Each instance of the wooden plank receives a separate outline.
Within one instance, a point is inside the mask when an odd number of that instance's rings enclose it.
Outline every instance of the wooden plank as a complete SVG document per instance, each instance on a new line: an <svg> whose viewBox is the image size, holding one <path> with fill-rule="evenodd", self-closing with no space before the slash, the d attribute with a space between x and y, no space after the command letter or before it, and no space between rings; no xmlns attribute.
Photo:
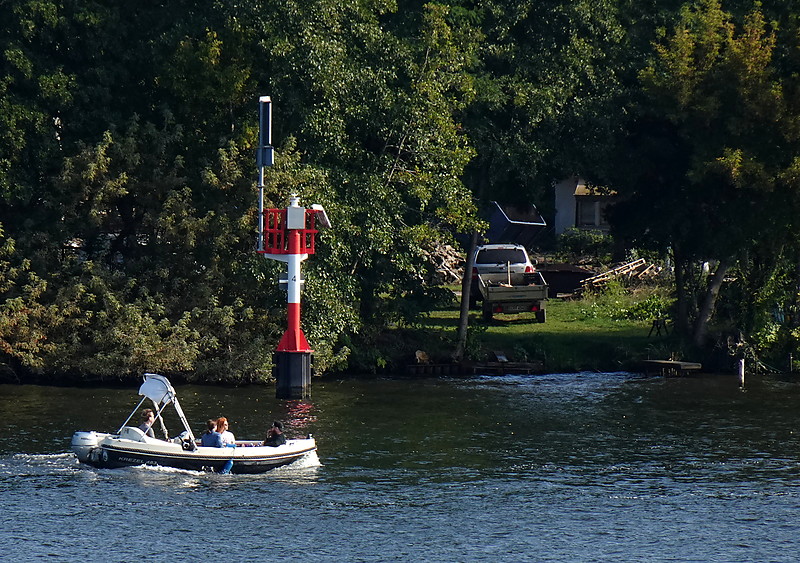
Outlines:
<svg viewBox="0 0 800 563"><path fill-rule="evenodd" d="M608 281L609 279L633 272L645 264L645 258L640 258L631 262L618 266L607 271L585 279L582 283L583 287L590 285L596 285Z"/></svg>
<svg viewBox="0 0 800 563"><path fill-rule="evenodd" d="M702 364L694 362L689 362L670 360L644 360L645 372L649 374L653 371L658 371L663 376L681 376L686 374L691 371L698 371L702 369ZM652 370L647 368L653 368Z"/></svg>
<svg viewBox="0 0 800 563"><path fill-rule="evenodd" d="M702 364L694 362L689 362L670 360L644 360L644 363L656 367L676 367L685 370L698 370L702 369Z"/></svg>

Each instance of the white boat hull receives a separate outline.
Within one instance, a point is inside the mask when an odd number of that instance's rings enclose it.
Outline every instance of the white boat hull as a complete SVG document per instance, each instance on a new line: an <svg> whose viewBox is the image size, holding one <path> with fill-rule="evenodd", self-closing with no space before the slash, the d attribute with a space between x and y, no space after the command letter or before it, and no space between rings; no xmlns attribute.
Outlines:
<svg viewBox="0 0 800 563"><path fill-rule="evenodd" d="M317 450L314 438L288 440L286 444L275 447L263 446L260 442L238 441L236 448L198 447L191 451L191 444L170 442L142 436L135 428L125 427L119 435L94 432L77 432L73 435L72 447L79 461L100 468L115 468L144 465L153 465L199 471L241 473L249 474L261 473L293 462Z"/></svg>

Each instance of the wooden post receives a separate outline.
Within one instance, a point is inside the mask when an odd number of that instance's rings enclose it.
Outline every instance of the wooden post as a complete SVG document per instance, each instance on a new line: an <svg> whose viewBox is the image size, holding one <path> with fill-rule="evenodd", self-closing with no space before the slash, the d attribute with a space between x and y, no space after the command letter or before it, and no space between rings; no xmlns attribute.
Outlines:
<svg viewBox="0 0 800 563"><path fill-rule="evenodd" d="M745 386L745 361L743 358L739 360L739 366L738 370L739 374L739 384L740 388L744 388Z"/></svg>

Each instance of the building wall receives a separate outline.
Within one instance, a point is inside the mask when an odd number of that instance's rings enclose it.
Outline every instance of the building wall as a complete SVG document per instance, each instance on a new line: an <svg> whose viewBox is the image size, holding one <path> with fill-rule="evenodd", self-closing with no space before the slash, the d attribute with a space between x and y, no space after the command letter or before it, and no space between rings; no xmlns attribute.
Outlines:
<svg viewBox="0 0 800 563"><path fill-rule="evenodd" d="M576 218L576 227L583 229L595 229L603 231L607 231L609 227L606 216L606 209L611 203L608 197L598 196L575 196L577 209Z"/></svg>
<svg viewBox="0 0 800 563"><path fill-rule="evenodd" d="M554 228L555 234L559 235L571 228L576 227L582 229L597 229L603 231L607 231L609 227L605 215L605 208L613 202L613 194L602 195L591 187L587 187L583 179L573 176L554 185L555 197L555 209Z"/></svg>
<svg viewBox="0 0 800 563"><path fill-rule="evenodd" d="M575 192L578 185L584 182L580 179L574 176L563 180L554 186L555 196L555 211L554 226L555 234L559 235L570 228L575 227L576 209L576 205Z"/></svg>

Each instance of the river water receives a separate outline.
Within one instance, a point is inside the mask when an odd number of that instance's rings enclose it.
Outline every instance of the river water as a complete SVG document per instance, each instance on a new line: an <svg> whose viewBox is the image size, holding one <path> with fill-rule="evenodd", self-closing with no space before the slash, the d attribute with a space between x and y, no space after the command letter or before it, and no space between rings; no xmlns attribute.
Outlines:
<svg viewBox="0 0 800 563"><path fill-rule="evenodd" d="M310 401L278 401L272 388L177 387L184 410L198 433L207 417L226 415L237 438L260 438L273 418L285 420L289 437L312 433L318 440L319 464L282 468L260 476L206 474L155 468L100 470L80 466L68 449L73 430L116 430L136 404L136 389L85 389L0 385L0 406L6 429L0 448L0 542L3 560L98 561L595 561L796 561L800 552L800 438L798 428L800 381L750 378L746 391L739 390L735 377L647 378L625 373L586 373L542 376L315 381Z"/></svg>

